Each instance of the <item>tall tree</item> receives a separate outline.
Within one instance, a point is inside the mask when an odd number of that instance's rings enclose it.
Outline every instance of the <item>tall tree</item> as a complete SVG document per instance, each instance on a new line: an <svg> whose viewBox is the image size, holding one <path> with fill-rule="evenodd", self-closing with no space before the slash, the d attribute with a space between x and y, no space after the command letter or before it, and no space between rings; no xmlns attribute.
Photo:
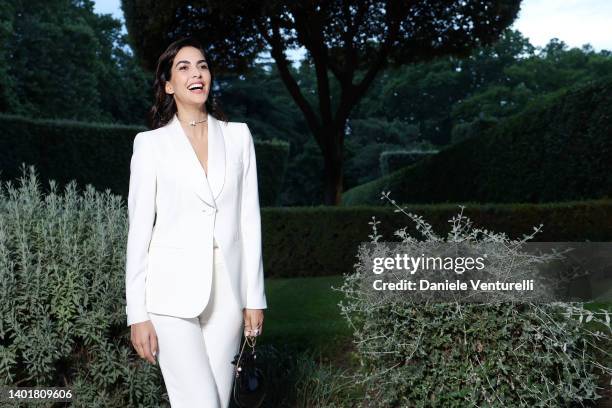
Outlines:
<svg viewBox="0 0 612 408"><path fill-rule="evenodd" d="M149 85L142 69L131 62L133 58L121 49L125 42L121 29L121 22L108 14L102 15L94 13L94 2L90 0L31 0L27 1L0 0L0 76L2 80L0 87L0 112L24 115L39 118L56 118L132 124L143 117L146 110Z"/></svg>
<svg viewBox="0 0 612 408"><path fill-rule="evenodd" d="M324 202L331 205L340 203L343 186L343 152L346 124L352 109L364 95L377 74L386 67L420 62L447 55L467 56L473 48L493 43L516 18L521 0L363 0L359 1L341 0L275 0L263 1L241 0L232 1L210 0L205 1L171 0L163 3L150 0L121 0L132 47L144 66L152 70L159 55L170 41L183 36L195 36L209 46L208 57L224 70L245 72L261 51L269 50L284 83L306 120L308 127L323 155L325 178ZM313 98L305 92L292 74L285 50L305 47L316 74L316 94Z"/></svg>

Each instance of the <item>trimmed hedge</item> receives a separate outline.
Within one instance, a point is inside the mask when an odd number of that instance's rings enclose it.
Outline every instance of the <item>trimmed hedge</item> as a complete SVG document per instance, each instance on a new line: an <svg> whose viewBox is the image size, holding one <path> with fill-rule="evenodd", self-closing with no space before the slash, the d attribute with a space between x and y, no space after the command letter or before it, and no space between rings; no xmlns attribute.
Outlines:
<svg viewBox="0 0 612 408"><path fill-rule="evenodd" d="M262 215L264 271L267 277L281 277L337 275L353 271L358 244L367 240L372 228L369 224L373 215L379 221L378 230L384 237L380 240L394 241L393 232L406 225L412 226L412 222L403 214L394 212L394 206L319 207L263 208ZM506 233L512 238L531 233L535 225L543 224L542 232L538 233L537 240L542 242L587 241L608 241L612 239L612 200L593 200L588 201L536 204L467 204L463 214L470 217L476 226ZM436 231L445 234L450 230L449 219L461 210L457 204L440 204L436 205L408 205L406 211L415 213L426 218ZM407 228L408 232L416 234L415 228Z"/></svg>
<svg viewBox="0 0 612 408"><path fill-rule="evenodd" d="M265 206L275 206L280 205L281 195L281 190L288 166L289 148L289 142L274 140L255 141L256 156L260 205Z"/></svg>
<svg viewBox="0 0 612 408"><path fill-rule="evenodd" d="M343 196L343 205L377 204L382 190L392 190L398 202L420 203L469 201L486 202L549 202L609 197L612 189L612 77L550 97L545 97L533 103L523 112L504 120L478 137L470 138L412 166L347 191Z"/></svg>
<svg viewBox="0 0 612 408"><path fill-rule="evenodd" d="M98 190L110 189L114 193L127 198L129 182L129 162L131 157L133 140L136 134L147 129L143 127L49 119L37 120L16 115L0 114L0 177L5 180L19 178L21 164L35 165L42 179L55 179L60 187L74 179L80 187L90 183ZM278 204L289 152L289 145L284 141L255 141L258 168L260 192L260 202L264 205L274 205Z"/></svg>
<svg viewBox="0 0 612 408"><path fill-rule="evenodd" d="M438 150L418 150L395 150L385 151L380 154L379 161L380 170L382 175L387 175L399 169L412 165L426 157L428 157L438 153Z"/></svg>

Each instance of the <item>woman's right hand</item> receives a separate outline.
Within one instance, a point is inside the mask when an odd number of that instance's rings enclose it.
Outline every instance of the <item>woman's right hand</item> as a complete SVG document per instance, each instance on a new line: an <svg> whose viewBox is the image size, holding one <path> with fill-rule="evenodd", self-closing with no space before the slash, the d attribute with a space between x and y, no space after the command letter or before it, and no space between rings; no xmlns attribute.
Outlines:
<svg viewBox="0 0 612 408"><path fill-rule="evenodd" d="M148 320L143 322L137 323L131 325L131 342L140 357L146 359L153 364L156 364L155 356L157 353L158 347L157 336L151 320Z"/></svg>

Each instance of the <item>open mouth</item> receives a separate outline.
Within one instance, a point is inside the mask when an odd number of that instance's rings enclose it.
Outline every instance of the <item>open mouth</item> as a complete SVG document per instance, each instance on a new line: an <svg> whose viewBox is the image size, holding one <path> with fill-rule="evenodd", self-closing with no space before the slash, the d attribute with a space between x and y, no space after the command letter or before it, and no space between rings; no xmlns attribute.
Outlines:
<svg viewBox="0 0 612 408"><path fill-rule="evenodd" d="M198 94L204 93L204 88L203 84L199 83L195 84L192 84L188 89L192 92Z"/></svg>

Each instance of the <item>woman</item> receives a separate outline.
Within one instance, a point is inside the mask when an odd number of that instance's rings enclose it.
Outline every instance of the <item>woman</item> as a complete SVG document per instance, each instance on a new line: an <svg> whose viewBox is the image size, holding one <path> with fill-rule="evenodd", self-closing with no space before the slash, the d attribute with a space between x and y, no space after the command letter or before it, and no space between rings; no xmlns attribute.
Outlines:
<svg viewBox="0 0 612 408"><path fill-rule="evenodd" d="M213 78L201 45L197 40L187 38L171 43L158 60L154 85L156 102L151 111L151 130L136 134L131 158L128 203L129 225L126 262L127 323L131 328L131 341L139 355L154 364L157 356L172 407L226 407L229 403L233 378L232 359L239 349L241 337L262 335L263 311L267 306L264 292L260 216L254 144L246 123L228 122L210 96Z"/></svg>

